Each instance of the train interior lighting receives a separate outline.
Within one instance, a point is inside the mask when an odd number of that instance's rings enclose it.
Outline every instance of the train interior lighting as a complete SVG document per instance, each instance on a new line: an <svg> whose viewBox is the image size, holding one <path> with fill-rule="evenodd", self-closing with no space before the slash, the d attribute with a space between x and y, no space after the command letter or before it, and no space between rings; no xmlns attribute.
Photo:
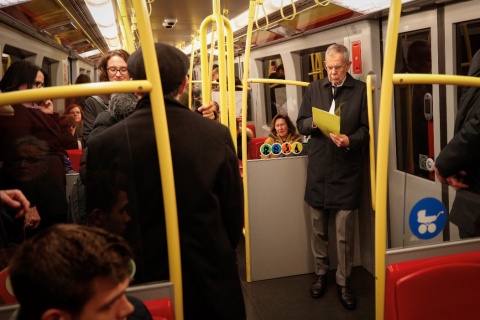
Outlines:
<svg viewBox="0 0 480 320"><path fill-rule="evenodd" d="M118 30L115 18L115 12L111 0L86 0L85 3L88 8L100 31L108 45L111 50L116 49L121 49L121 44L118 35Z"/></svg>
<svg viewBox="0 0 480 320"><path fill-rule="evenodd" d="M385 9L389 8L391 1L381 0L359 0L355 1L343 0L332 0L333 5L334 4L363 14L367 14L379 11ZM405 4L414 0L402 0L402 4Z"/></svg>

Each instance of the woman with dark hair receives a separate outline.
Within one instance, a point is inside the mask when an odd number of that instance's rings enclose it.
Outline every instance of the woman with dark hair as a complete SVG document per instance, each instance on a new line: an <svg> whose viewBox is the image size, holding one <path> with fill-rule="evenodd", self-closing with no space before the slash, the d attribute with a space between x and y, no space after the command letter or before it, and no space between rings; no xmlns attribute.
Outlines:
<svg viewBox="0 0 480 320"><path fill-rule="evenodd" d="M73 117L75 121L75 129L73 134L75 138L79 143L78 149L82 149L84 147L83 136L83 124L84 112L82 108L78 105L76 104L72 104L67 106L65 110L63 116L68 115Z"/></svg>
<svg viewBox="0 0 480 320"><path fill-rule="evenodd" d="M265 140L265 144L268 144L272 145L276 143L282 145L285 143L290 143L299 142L301 139L301 135L297 134L297 130L295 126L287 114L277 114L272 120L270 133L267 139ZM260 156L263 158L274 158L280 156L278 155L270 154L266 156L264 155Z"/></svg>
<svg viewBox="0 0 480 320"><path fill-rule="evenodd" d="M130 55L124 50L114 50L110 51L100 60L98 68L99 72L99 79L101 82L112 81L129 81L131 78L127 69L127 60ZM83 124L84 128L83 135L83 140L87 145L90 132L93 130L96 117L101 112L108 109L110 95L103 95L101 96L94 96L88 97L85 101Z"/></svg>

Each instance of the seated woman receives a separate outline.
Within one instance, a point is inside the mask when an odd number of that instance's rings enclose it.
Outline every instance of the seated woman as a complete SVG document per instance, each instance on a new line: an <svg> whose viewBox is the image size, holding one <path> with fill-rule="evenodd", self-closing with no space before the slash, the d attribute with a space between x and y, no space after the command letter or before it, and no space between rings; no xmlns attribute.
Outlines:
<svg viewBox="0 0 480 320"><path fill-rule="evenodd" d="M292 144L295 142L301 142L302 137L298 134L295 126L287 114L277 114L272 120L270 133L266 140L264 144L268 144L272 146L277 143L282 147L281 152L272 152L267 155L263 154L261 156L262 159L271 158L275 158L280 157L285 155L283 148L284 143Z"/></svg>
<svg viewBox="0 0 480 320"><path fill-rule="evenodd" d="M64 186L60 184L52 178L48 172L49 160L49 147L48 143L35 137L30 135L26 135L16 140L7 154L4 162L4 166L0 169L0 189L18 189L22 191L30 203L29 215L36 216L36 223L24 226L23 221L2 216L4 224L9 224L8 231L9 242L16 243L20 243L26 238L35 233L32 229L44 229L56 223L62 223L66 222L67 203Z"/></svg>
<svg viewBox="0 0 480 320"><path fill-rule="evenodd" d="M68 114L60 116L59 125L61 133L61 140L60 144L62 148L67 149L65 150L79 149L79 145L75 136L75 129L76 125L74 117Z"/></svg>
<svg viewBox="0 0 480 320"><path fill-rule="evenodd" d="M63 115L69 115L73 117L74 117L75 123L75 129L73 133L74 136L77 141L78 147L74 149L81 149L84 147L83 138L83 115L84 117L83 109L77 104L71 104L67 106Z"/></svg>

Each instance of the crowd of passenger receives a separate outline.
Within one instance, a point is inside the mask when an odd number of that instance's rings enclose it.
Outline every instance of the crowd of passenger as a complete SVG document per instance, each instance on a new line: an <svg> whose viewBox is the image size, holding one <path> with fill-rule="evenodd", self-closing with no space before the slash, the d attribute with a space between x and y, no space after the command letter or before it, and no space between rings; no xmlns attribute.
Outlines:
<svg viewBox="0 0 480 320"><path fill-rule="evenodd" d="M0 118L0 186L2 201L0 225L1 237L1 248L16 251L10 272L16 296L21 305L18 319L39 319L51 310L51 304L72 315L81 316L86 308L72 308L59 300L58 294L35 296L39 292L25 288L17 275L25 271L21 265L28 259L45 259L38 255L42 248L34 249L35 253L27 253L22 249L28 244L34 246L52 235L55 225L59 235L63 235L62 227L70 215L80 215L75 210L82 210L82 222L90 228L101 228L125 238L131 248L137 271L134 277L111 279L115 285L122 283L121 295L129 283L138 284L169 279L163 198L150 98L149 94L119 93L68 99L63 115L55 114L52 100L13 104L14 116ZM185 318L244 319L245 313L237 266L235 250L242 235L243 221L243 196L237 156L227 127L212 119L219 120L220 110L217 103L198 106L194 112L178 101L186 86L189 65L187 57L179 50L168 45L157 43L156 48L161 73L170 75L162 78L174 169L183 264ZM131 79L147 79L141 49L131 55L122 50L114 50L103 57L99 63L99 81L127 81ZM27 60L11 63L0 83L2 92L42 88L50 85L47 73ZM74 208L66 202L66 174L73 172L67 150L82 149L84 156L75 192L82 193L83 204ZM49 250L58 250L56 258L73 261L71 248L60 249L61 242L51 244ZM39 267L38 275L44 279L30 279L29 287L42 286L50 275L41 274L45 269ZM95 270L89 270L91 279L90 285L103 276ZM120 314L131 314L129 303L123 301ZM87 75L80 75L75 83L87 83L91 81ZM55 276L61 278L64 271L60 269ZM73 234L84 231L65 229ZM89 265L80 257L76 257L82 264ZM22 206L11 204L21 200ZM60 289L67 291L71 289L66 286Z"/></svg>
<svg viewBox="0 0 480 320"><path fill-rule="evenodd" d="M55 114L52 100L15 104L13 117L0 117L0 190L5 207L1 207L2 248L13 248L16 252L11 266L12 282L20 307L18 319L39 319L48 314L58 317L65 313L75 317L91 316L88 306L96 295L95 291L78 304L78 295L66 296L73 301L62 301L60 292L72 289L63 286L71 275L66 269L93 265L83 273L87 284L105 293L118 294L109 313L124 316L144 309L139 302L134 308L124 294L129 283L140 284L170 279L169 273L164 204L151 100L148 93L120 93L69 99L63 115ZM246 315L238 272L236 249L242 236L244 221L242 184L238 164L241 153L236 153L229 129L220 123L221 108L215 100L204 106L199 90L194 90L193 105L189 106L185 94L188 78L189 62L185 54L170 45L156 43L155 48L162 78L173 166L181 251L185 319L245 319ZM102 58L98 67L100 81L123 81L147 79L142 49L131 54L123 50L113 50ZM50 85L47 73L30 62L18 61L10 65L0 83L1 92L43 88ZM279 113L273 117L270 132L264 144L281 146L283 155L290 153L293 144L301 142L302 137L287 114ZM125 237L126 242L118 245L122 254L111 253L122 273L111 278L116 268L93 254L79 256L78 249L88 252L93 248L74 235L89 237L98 245L96 254L102 255L100 243ZM72 149L83 149L82 165L68 205L66 194L66 174L73 172L67 151ZM40 289L50 278L49 269L57 271L54 276L64 280L55 283L52 295L43 295ZM340 293L342 303L351 309L355 303L346 283ZM134 259L136 273L127 277L125 258ZM66 226L69 215L87 227ZM41 255L42 247L50 241L46 251L54 258L49 262ZM37 272L29 272L25 265L38 259ZM273 78L284 79L283 65L279 65ZM88 76L80 75L75 83L91 83ZM241 131L237 121L237 144L240 151ZM218 67L212 70L212 81L218 81ZM339 148L341 142L342 136L336 136L331 139ZM261 158L279 157L278 153L266 154ZM317 279L310 290L316 290L321 281ZM97 228L103 229L117 236L99 232ZM247 130L247 141L254 135ZM107 270L103 275L96 268Z"/></svg>

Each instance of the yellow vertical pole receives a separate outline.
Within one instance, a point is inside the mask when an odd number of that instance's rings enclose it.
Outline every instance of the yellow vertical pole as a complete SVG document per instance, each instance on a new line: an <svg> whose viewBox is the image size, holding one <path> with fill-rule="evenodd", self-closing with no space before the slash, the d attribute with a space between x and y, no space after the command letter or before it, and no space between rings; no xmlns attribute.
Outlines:
<svg viewBox="0 0 480 320"><path fill-rule="evenodd" d="M248 21L244 62L244 70L242 80L242 129L242 163L243 171L244 193L245 228L245 240L246 262L246 278L247 282L251 282L250 246L249 236L250 238L249 227L249 206L248 179L247 156L246 123L247 123L247 110L248 88L249 67L251 43L252 39L253 24L255 13L255 9L257 4L257 0L250 0L248 17Z"/></svg>
<svg viewBox="0 0 480 320"><path fill-rule="evenodd" d="M192 99L193 85L192 81L193 79L194 63L195 49L195 45L196 35L193 37L192 38L191 45L192 47L190 59L190 71L188 87L188 108L191 109L192 105Z"/></svg>
<svg viewBox="0 0 480 320"><path fill-rule="evenodd" d="M398 30L401 8L401 0L392 0L390 8L387 28L383 70L382 79L382 91L380 101L379 132L378 135L378 150L382 150L385 152L378 152L377 157L376 209L375 230L375 265L376 283L375 287L376 291L376 319L380 320L384 318L385 298L385 277L386 271L385 260L387 232L387 187L389 138L392 103L393 82L392 82L395 64L396 50L398 38Z"/></svg>
<svg viewBox="0 0 480 320"><path fill-rule="evenodd" d="M372 208L374 212L376 209L375 197L376 193L376 178L375 151L374 126L373 103L373 97L372 93L374 89L372 82L372 76L368 74L366 79L367 91L367 98L368 112L369 134L370 137L369 142L370 170L371 195Z"/></svg>
<svg viewBox="0 0 480 320"><path fill-rule="evenodd" d="M123 26L124 34L126 42L126 48L124 48L127 52L131 53L136 50L135 49L134 43L131 31L131 25L127 7L126 2L125 0L118 0L118 5L120 12L121 18L121 22Z"/></svg>
<svg viewBox="0 0 480 320"><path fill-rule="evenodd" d="M133 0L134 7L138 15L139 34L142 41L142 49L144 61L149 65L145 67L147 78L153 85L150 94L159 162L160 167L165 216L166 222L168 253L169 262L170 280L174 285L174 296L175 320L183 320L183 303L181 263L176 200L170 144L163 93L162 89L158 63L156 57L152 31L145 2L141 0Z"/></svg>

